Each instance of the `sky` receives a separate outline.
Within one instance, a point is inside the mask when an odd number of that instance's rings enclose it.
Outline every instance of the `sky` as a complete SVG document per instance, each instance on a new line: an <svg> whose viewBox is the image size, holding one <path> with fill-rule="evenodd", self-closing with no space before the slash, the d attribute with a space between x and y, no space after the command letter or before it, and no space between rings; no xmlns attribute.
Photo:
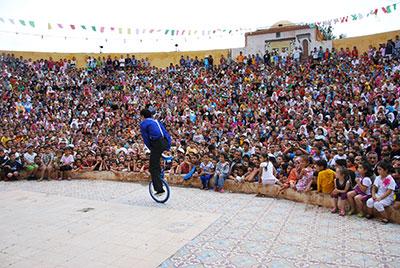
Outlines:
<svg viewBox="0 0 400 268"><path fill-rule="evenodd" d="M322 21L357 13L366 13L373 8L378 8L395 3L399 3L396 11L386 15L380 9L378 15L353 22L336 25L334 31L335 35L344 34L349 37L388 31L400 30L400 0L337 0L333 1L317 0L282 0L278 1L248 0L244 1L230 0L204 0L200 1L180 0L147 0L143 1L123 0L104 1L100 0L0 0L0 17L6 21L0 24L0 50L64 52L100 52L100 45L102 53L115 52L134 52L181 51L232 48L243 47L245 42L244 33L249 30L267 28L279 21L286 20L296 23ZM199 31L196 36L181 35L177 36L165 35L165 29L184 30ZM21 19L35 21L35 28L23 26L17 21ZM90 28L93 24L98 28L96 33L90 29L85 31L78 27L82 24ZM142 33L142 29L163 29L152 34ZM227 31L211 35L206 34L215 29L227 29ZM104 34L99 32L99 26L106 26ZM77 25L77 29L72 31L69 27L70 24ZM125 30L123 34L118 33L119 26ZM126 33L126 28L131 28L131 36ZM64 25L63 30L57 27L58 23ZM116 28L113 33L109 31L110 26ZM48 23L52 24L52 29L48 31ZM15 20L14 25L9 22L10 18ZM231 34L227 34L229 28L233 30ZM136 29L140 29L140 34L136 34ZM204 37L200 34L204 30Z"/></svg>

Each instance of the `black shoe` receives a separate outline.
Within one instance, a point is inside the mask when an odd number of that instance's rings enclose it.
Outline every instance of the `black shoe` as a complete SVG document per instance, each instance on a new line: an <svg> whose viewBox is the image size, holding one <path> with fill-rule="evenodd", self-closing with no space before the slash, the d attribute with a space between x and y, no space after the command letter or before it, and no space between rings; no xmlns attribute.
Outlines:
<svg viewBox="0 0 400 268"><path fill-rule="evenodd" d="M155 195L158 196L162 196L165 192L163 189L162 191L156 192Z"/></svg>

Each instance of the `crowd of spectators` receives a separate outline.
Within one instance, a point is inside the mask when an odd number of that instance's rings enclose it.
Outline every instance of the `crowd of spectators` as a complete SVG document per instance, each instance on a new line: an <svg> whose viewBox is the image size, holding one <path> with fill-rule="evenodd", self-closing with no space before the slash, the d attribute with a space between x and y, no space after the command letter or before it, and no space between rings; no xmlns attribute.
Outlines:
<svg viewBox="0 0 400 268"><path fill-rule="evenodd" d="M280 194L289 188L302 192L314 190L332 195L334 205L332 211L344 215L345 203L350 204L350 215L358 208L359 216L370 215L372 208L384 213L383 207L393 204L400 182L400 135L399 131L400 91L400 41L398 37L394 40L360 54L356 47L337 50L316 48L305 58L298 47L291 54L287 51L244 56L241 52L235 59L222 56L218 59L182 57L177 65L171 64L166 68L153 67L148 59L137 59L133 56L88 58L86 68L78 68L75 60L34 60L2 54L0 60L1 127L0 132L0 163L3 179L68 179L72 171L148 172L148 149L143 145L139 128L140 119L139 111L146 107L166 126L173 139L172 150L173 160L165 163L165 169L172 174L182 174L183 179L201 179L204 189L208 189L210 180L215 179L215 190L222 192L225 180L280 185Z"/></svg>

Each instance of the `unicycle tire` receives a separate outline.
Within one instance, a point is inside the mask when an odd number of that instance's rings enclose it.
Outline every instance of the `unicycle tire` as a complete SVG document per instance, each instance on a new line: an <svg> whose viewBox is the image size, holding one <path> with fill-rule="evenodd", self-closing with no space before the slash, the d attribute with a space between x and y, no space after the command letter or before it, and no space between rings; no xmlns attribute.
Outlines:
<svg viewBox="0 0 400 268"><path fill-rule="evenodd" d="M152 181L150 181L149 186L149 191L150 195L155 202L159 203L163 203L167 202L170 196L170 188L168 184L165 180L161 180L162 182L163 188L165 192L163 195L159 196L155 195L156 191L154 189Z"/></svg>

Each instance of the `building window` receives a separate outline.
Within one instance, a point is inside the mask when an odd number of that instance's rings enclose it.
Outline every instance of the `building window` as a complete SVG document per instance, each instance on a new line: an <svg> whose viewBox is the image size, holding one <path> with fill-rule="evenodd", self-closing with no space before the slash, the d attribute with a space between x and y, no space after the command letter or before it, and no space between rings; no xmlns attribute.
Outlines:
<svg viewBox="0 0 400 268"><path fill-rule="evenodd" d="M281 33L280 32L276 32L276 38L280 38L281 37Z"/></svg>

